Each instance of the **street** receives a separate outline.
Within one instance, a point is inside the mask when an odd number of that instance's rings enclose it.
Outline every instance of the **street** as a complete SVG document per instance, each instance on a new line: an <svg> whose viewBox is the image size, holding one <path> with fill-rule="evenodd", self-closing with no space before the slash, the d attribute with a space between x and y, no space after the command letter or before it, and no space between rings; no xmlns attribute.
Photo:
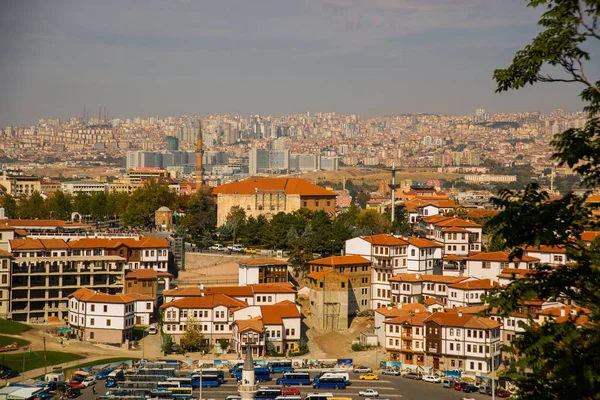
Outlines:
<svg viewBox="0 0 600 400"><path fill-rule="evenodd" d="M423 400L431 399L440 400L459 400L465 397L479 399L491 399L491 396L475 393L468 393L458 392L453 389L443 388L441 384L428 383L394 376L384 376L378 381L360 381L357 374L351 374L352 384L344 390L318 390L311 387L293 386L300 390L302 398L308 393L323 392L333 392L335 397L350 397L355 400L361 399L357 392L367 389L376 389L379 393L379 397L383 399ZM237 394L237 382L232 378L228 378L226 383L217 388L202 388L202 398L206 400L224 400L227 396ZM81 400L94 400L111 389L105 388L103 380L96 383L97 394L93 396L91 388L82 390ZM276 374L273 380L259 386L279 387L273 382L280 374ZM199 396L199 390L194 390L194 397Z"/></svg>

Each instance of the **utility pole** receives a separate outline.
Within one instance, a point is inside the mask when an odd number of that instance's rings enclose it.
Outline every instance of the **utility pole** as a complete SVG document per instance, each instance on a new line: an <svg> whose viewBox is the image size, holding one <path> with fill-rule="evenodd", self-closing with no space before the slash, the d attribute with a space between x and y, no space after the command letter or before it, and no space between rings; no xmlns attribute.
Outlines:
<svg viewBox="0 0 600 400"><path fill-rule="evenodd" d="M199 387L199 400L202 400L202 381L203 383L202 369L200 369Z"/></svg>
<svg viewBox="0 0 600 400"><path fill-rule="evenodd" d="M46 345L46 339L44 336L43 340L44 356L44 366L45 374L47 374L47 362Z"/></svg>

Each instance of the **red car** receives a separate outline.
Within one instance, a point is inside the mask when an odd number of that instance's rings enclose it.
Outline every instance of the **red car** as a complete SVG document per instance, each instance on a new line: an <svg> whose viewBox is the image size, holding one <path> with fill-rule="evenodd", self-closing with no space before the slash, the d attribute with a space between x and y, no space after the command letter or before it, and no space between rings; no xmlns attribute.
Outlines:
<svg viewBox="0 0 600 400"><path fill-rule="evenodd" d="M511 396L512 394L512 393L506 390L496 390L495 393L495 395L501 398L507 398Z"/></svg>
<svg viewBox="0 0 600 400"><path fill-rule="evenodd" d="M284 395L300 395L300 391L298 389L294 388L284 388L281 390L281 394Z"/></svg>
<svg viewBox="0 0 600 400"><path fill-rule="evenodd" d="M467 384L466 382L457 382L456 384L455 382L454 389L457 391L462 391Z"/></svg>
<svg viewBox="0 0 600 400"><path fill-rule="evenodd" d="M76 381L70 381L69 384L70 387L76 389L84 389L86 387L83 383Z"/></svg>

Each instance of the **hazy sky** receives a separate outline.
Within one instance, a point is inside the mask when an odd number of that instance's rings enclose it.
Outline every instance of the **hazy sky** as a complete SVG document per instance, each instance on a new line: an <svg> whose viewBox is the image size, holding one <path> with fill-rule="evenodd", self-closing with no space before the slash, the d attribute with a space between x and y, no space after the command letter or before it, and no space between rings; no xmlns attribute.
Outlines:
<svg viewBox="0 0 600 400"><path fill-rule="evenodd" d="M34 124L39 118L81 116L84 103L95 117L100 105L106 106L113 117L220 113L279 114L309 111L329 111L375 115L421 112L467 114L482 106L490 112L563 109L576 110L582 108L573 85L557 84L506 94L494 94L493 69L508 65L514 54L535 36L538 11L525 8L525 0L188 0L39 0L0 0L0 125Z"/></svg>

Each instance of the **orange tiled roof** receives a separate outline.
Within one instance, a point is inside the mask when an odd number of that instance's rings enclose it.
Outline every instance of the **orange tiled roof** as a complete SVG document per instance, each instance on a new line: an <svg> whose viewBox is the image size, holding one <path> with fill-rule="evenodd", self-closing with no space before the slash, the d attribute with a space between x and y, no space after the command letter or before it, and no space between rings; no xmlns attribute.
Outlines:
<svg viewBox="0 0 600 400"><path fill-rule="evenodd" d="M510 258L510 252L480 252L465 259L468 261L492 261L509 262ZM518 262L522 261L527 262L535 262L541 260L538 258L526 255L523 255L522 258L513 258L512 262Z"/></svg>
<svg viewBox="0 0 600 400"><path fill-rule="evenodd" d="M592 242L598 236L600 236L600 231L586 231L581 234L581 240L585 241L586 242Z"/></svg>
<svg viewBox="0 0 600 400"><path fill-rule="evenodd" d="M261 306L261 313L264 325L280 325L284 323L282 319L287 318L300 318L300 313L297 306L293 303L289 301L285 301L271 305L265 305Z"/></svg>
<svg viewBox="0 0 600 400"><path fill-rule="evenodd" d="M335 266L349 265L366 264L371 264L371 261L361 256L353 255L346 256L338 256L328 257L316 260L311 261L308 263L312 265Z"/></svg>
<svg viewBox="0 0 600 400"><path fill-rule="evenodd" d="M297 194L303 196L311 196L336 197L335 193L325 189L299 178L252 178L241 181L228 183L214 188L212 193L216 195L221 194L254 194L258 188L259 191L282 191L289 195Z"/></svg>
<svg viewBox="0 0 600 400"><path fill-rule="evenodd" d="M261 266L266 265L288 265L287 261L270 258L249 258L251 259L246 259L238 261L239 264L250 265L257 265Z"/></svg>
<svg viewBox="0 0 600 400"><path fill-rule="evenodd" d="M104 303L123 304L130 303L136 300L128 295L119 294L113 295L99 292L86 288L81 288L69 295L68 298L74 297L80 301L89 302Z"/></svg>
<svg viewBox="0 0 600 400"><path fill-rule="evenodd" d="M199 287L182 287L184 288L179 288L166 290L162 291L164 296L185 297L194 297L194 296L198 297L202 296L203 290Z"/></svg>
<svg viewBox="0 0 600 400"><path fill-rule="evenodd" d="M0 257L12 257L12 253L2 250L0 250Z"/></svg>
<svg viewBox="0 0 600 400"><path fill-rule="evenodd" d="M291 283L287 282L281 282L279 283L269 283L255 284L249 285L252 289L253 293L298 293L293 287Z"/></svg>
<svg viewBox="0 0 600 400"><path fill-rule="evenodd" d="M498 282L493 282L489 279L480 279L478 280L474 280L466 281L455 283L448 285L451 288L457 289L472 290L478 290L493 289L498 287Z"/></svg>
<svg viewBox="0 0 600 400"><path fill-rule="evenodd" d="M544 253L565 253L566 251L564 247L562 246L555 246L541 245L537 247L531 246L526 246L523 250L529 252Z"/></svg>
<svg viewBox="0 0 600 400"><path fill-rule="evenodd" d="M448 226L446 227L475 227L479 228L481 225L469 220L465 220L460 218L454 217L446 217L446 219L437 221L432 224L440 227Z"/></svg>
<svg viewBox="0 0 600 400"><path fill-rule="evenodd" d="M110 249L118 247L122 244L121 239L96 238L95 238L82 238L82 239L71 241L69 242L69 246L74 249L84 249L101 248Z"/></svg>
<svg viewBox="0 0 600 400"><path fill-rule="evenodd" d="M389 234L379 234L377 235L365 236L361 236L362 239L370 243L375 245L388 246L394 246L407 245L408 242Z"/></svg>
<svg viewBox="0 0 600 400"><path fill-rule="evenodd" d="M478 329L492 329L500 327L500 323L494 320L473 315L455 312L436 312L424 321L434 321L442 326L447 326L464 327Z"/></svg>
<svg viewBox="0 0 600 400"><path fill-rule="evenodd" d="M144 269L136 269L130 272L125 275L125 279L150 280L156 280L157 278L157 274L155 270L151 268L146 268Z"/></svg>
<svg viewBox="0 0 600 400"><path fill-rule="evenodd" d="M470 233L472 232L468 230L463 228L457 227L452 227L448 228L443 228L441 231L441 232L446 233Z"/></svg>
<svg viewBox="0 0 600 400"><path fill-rule="evenodd" d="M36 227L40 226L47 227L62 227L66 228L70 227L75 228L86 228L90 226L86 224L77 223L60 220L42 219L3 219L5 220L0 220L0 224L6 224L10 225L14 227Z"/></svg>
<svg viewBox="0 0 600 400"><path fill-rule="evenodd" d="M439 247L443 248L443 245L434 241L426 239L409 237L407 240L410 244L416 247L420 248L424 248Z"/></svg>
<svg viewBox="0 0 600 400"><path fill-rule="evenodd" d="M433 313L423 312L413 313L413 314L409 313L399 316L393 318L387 319L382 322L385 324L408 324L414 326L424 326L424 320L431 316Z"/></svg>
<svg viewBox="0 0 600 400"><path fill-rule="evenodd" d="M339 273L335 271L329 270L323 270L325 271L315 272L311 273L306 276L312 279L318 280L330 274L334 274L336 276L341 277L346 279L350 279L349 275Z"/></svg>
<svg viewBox="0 0 600 400"><path fill-rule="evenodd" d="M264 325L261 317L259 316L253 318L245 320L238 320L233 323L238 326L238 332L241 333L248 331L253 331L261 333L264 331Z"/></svg>
<svg viewBox="0 0 600 400"><path fill-rule="evenodd" d="M435 304L444 305L444 303L437 299L432 297L430 297L423 300L424 305L433 305Z"/></svg>
<svg viewBox="0 0 600 400"><path fill-rule="evenodd" d="M173 307L181 309L210 309L222 305L230 308L247 307L247 303L236 299L227 295L221 294L206 294L205 296L199 297L188 297L176 300L162 305L161 310L169 307Z"/></svg>
<svg viewBox="0 0 600 400"><path fill-rule="evenodd" d="M407 303L400 306L392 307L381 307L376 309L375 311L381 314L385 317L393 317L408 314L412 311L413 312L418 312L425 313L426 309L424 305L417 303Z"/></svg>

